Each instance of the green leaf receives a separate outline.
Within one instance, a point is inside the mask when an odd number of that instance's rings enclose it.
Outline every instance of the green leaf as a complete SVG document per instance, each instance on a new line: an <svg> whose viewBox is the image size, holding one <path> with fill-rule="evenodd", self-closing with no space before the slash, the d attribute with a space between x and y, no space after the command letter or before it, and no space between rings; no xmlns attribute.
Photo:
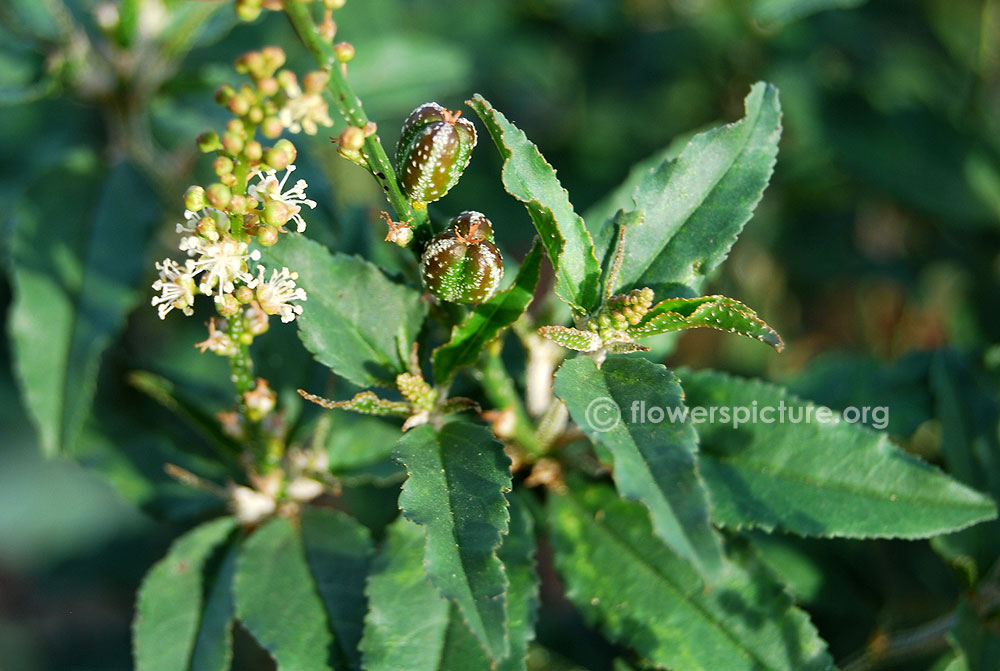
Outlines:
<svg viewBox="0 0 1000 671"><path fill-rule="evenodd" d="M198 633L202 604L203 580L202 571L205 563L216 549L233 532L234 522L229 516L205 523L188 532L173 543L167 555L148 572L139 590L133 627L133 654L137 671L187 671Z"/></svg>
<svg viewBox="0 0 1000 671"><path fill-rule="evenodd" d="M689 561L710 580L717 577L722 567L721 545L710 521L708 496L696 466L697 434L689 422L642 422L647 410L655 407L667 412L684 410L683 393L674 375L663 366L644 359L609 358L599 370L591 358L581 357L565 362L556 374L554 393L565 401L573 419L589 438L610 450L614 458L614 478L616 487L622 496L640 501L648 509L655 532L677 555Z"/></svg>
<svg viewBox="0 0 1000 671"><path fill-rule="evenodd" d="M754 0L751 6L751 13L754 19L770 28L777 28L814 13L834 9L848 9L860 6L867 0Z"/></svg>
<svg viewBox="0 0 1000 671"><path fill-rule="evenodd" d="M507 612L509 625L511 647L509 656L498 665L498 671L524 671L529 644L535 639L535 624L540 603L539 598L540 585L534 559L536 548L533 519L526 506L518 496L512 496L510 511L510 528L498 553L509 579L508 602Z"/></svg>
<svg viewBox="0 0 1000 671"><path fill-rule="evenodd" d="M502 179L508 193L525 204L557 275L555 294L577 311L583 313L595 308L599 298L600 264L595 254L593 241L582 219L574 210L552 167L523 133L478 93L468 103L479 116L493 139L504 161Z"/></svg>
<svg viewBox="0 0 1000 671"><path fill-rule="evenodd" d="M739 556L740 562L727 561L721 582L706 591L692 568L653 536L645 511L637 504L617 498L609 488L602 485L587 486L574 482L571 495L548 495L549 516L556 566L565 582L568 596L589 622L598 626L615 642L630 646L658 667L680 671L819 671L833 668L822 641L804 613L794 608L784 590L752 556Z"/></svg>
<svg viewBox="0 0 1000 671"><path fill-rule="evenodd" d="M893 446L885 435L849 421L822 422L824 412L837 419L833 412L793 397L782 388L758 381L739 379L713 371L678 371L690 408L703 407L706 420L712 406L718 411L717 422L701 421L693 414L701 441L700 467L713 501L713 520L730 528L757 527L809 536L922 538L960 529L997 516L993 501L955 481L936 468ZM738 421L735 428L733 408L742 408L749 419L755 409L761 422Z"/></svg>
<svg viewBox="0 0 1000 671"><path fill-rule="evenodd" d="M437 432L429 425L421 426L404 435L397 445L396 456L406 467L409 476L400 495L399 506L407 518L426 527L427 537L425 564L430 579L442 594L456 603L470 629L493 659L499 660L506 656L509 648L507 625L507 577L496 551L508 529L509 518L505 493L511 490L510 461L487 428L464 422L453 422L445 425Z"/></svg>
<svg viewBox="0 0 1000 671"><path fill-rule="evenodd" d="M235 618L235 606L233 596L233 582L240 545L234 542L227 550L208 591L200 626L191 659L190 671L229 671L232 660L233 623Z"/></svg>
<svg viewBox="0 0 1000 671"><path fill-rule="evenodd" d="M139 295L134 286L148 269L145 250L160 213L154 192L135 168L123 162L104 177L91 166L68 166L47 174L32 187L16 211L12 253L15 299L11 309L9 327L18 375L26 405L38 429L43 452L50 456L73 447L92 403L101 356L121 328L130 309L134 306Z"/></svg>
<svg viewBox="0 0 1000 671"><path fill-rule="evenodd" d="M513 324L524 312L531 303L539 277L542 249L536 241L522 263L512 285L507 289L496 294L487 301L475 307L464 323L454 326L449 341L434 350L433 357L434 380L439 384L447 383L459 367L475 365L484 346L499 334L501 330Z"/></svg>
<svg viewBox="0 0 1000 671"><path fill-rule="evenodd" d="M396 375L406 371L410 344L415 340L426 313L426 304L422 302L418 291L393 282L375 266L357 257L329 253L325 247L298 234L290 234L283 237L281 244L268 249L264 257L266 266L285 266L299 273L299 284L307 290L308 297L303 314L296 320L302 342L318 361L328 366L337 374L359 386L392 385Z"/></svg>
<svg viewBox="0 0 1000 671"><path fill-rule="evenodd" d="M642 222L626 228L626 255L614 288L616 292L633 288L651 287L659 294L697 294L705 276L722 262L758 203L769 181L777 155L777 145L781 130L781 115L777 89L768 84L756 83L746 99L746 113L742 120L696 135L675 160L667 161L641 181L634 194L635 209L643 212Z"/></svg>
<svg viewBox="0 0 1000 671"><path fill-rule="evenodd" d="M327 625L327 618L304 555L300 536L287 519L275 518L256 530L244 543L234 582L237 615L247 630L274 658L280 671L329 671L328 660L332 637Z"/></svg>
<svg viewBox="0 0 1000 671"><path fill-rule="evenodd" d="M491 665L484 652L463 621L456 606L443 598L428 579L423 563L426 541L424 529L400 516L388 528L385 544L373 564L366 590L370 605L361 646L365 671L490 671Z"/></svg>
<svg viewBox="0 0 1000 671"><path fill-rule="evenodd" d="M762 320L753 310L734 299L719 295L687 299L683 298L668 299L655 304L637 326L630 330L630 334L637 338L690 328L706 327L738 334L753 338L770 345L780 352L785 346L779 334Z"/></svg>
<svg viewBox="0 0 1000 671"><path fill-rule="evenodd" d="M338 669L346 661L346 668L360 669L361 661L358 646L361 639L364 615L367 609L364 594L364 585L370 559L375 551L368 530L353 518L332 509L306 507L301 515L302 537L306 558L312 572L318 592L325 605L330 624L335 636L334 642L338 658Z"/></svg>

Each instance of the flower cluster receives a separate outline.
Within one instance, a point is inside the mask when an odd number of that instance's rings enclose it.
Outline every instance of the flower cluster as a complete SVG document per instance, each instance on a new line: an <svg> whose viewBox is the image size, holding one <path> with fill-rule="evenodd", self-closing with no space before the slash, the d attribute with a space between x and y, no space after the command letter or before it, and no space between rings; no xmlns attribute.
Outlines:
<svg viewBox="0 0 1000 671"><path fill-rule="evenodd" d="M276 244L287 225L300 233L307 227L302 208L315 208L317 204L306 196L307 182L302 179L291 180L298 151L289 139L278 139L268 148L256 139L258 132L266 139L276 139L284 130L315 132L318 125L331 125L326 105L320 94L327 82L326 72L308 72L301 87L293 72L281 69L286 56L280 48L269 47L242 55L236 62L236 71L249 75L253 82L237 89L226 84L217 91L216 100L234 114L222 135L207 131L197 140L202 151L217 153L212 167L219 180L206 186L192 185L185 194L184 222L177 224L180 251L187 257L182 261L167 258L155 265L160 274L152 287L158 294L151 300L161 319L175 309L186 315L192 314L195 295L213 296L219 314L230 321L238 317L243 335L251 338L267 329L267 315L277 315L286 323L302 313L306 292L296 285L298 274L286 268L269 270L258 263L262 255L258 248ZM198 346L225 356L235 357L240 345L225 328L217 328L214 319L209 328L209 337Z"/></svg>

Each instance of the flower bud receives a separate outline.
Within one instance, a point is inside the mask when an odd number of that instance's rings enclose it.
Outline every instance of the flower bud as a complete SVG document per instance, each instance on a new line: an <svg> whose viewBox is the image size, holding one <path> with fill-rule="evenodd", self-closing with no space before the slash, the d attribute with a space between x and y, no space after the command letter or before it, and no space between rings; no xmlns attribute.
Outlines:
<svg viewBox="0 0 1000 671"><path fill-rule="evenodd" d="M322 93L329 81L329 73L321 70L309 72L303 77L303 88L308 93Z"/></svg>
<svg viewBox="0 0 1000 671"><path fill-rule="evenodd" d="M201 210L206 207L205 191L202 186L192 185L186 190L184 198L185 209L195 212Z"/></svg>
<svg viewBox="0 0 1000 671"><path fill-rule="evenodd" d="M261 144L256 141L251 141L246 144L244 148L244 156L253 163L259 162L263 155L263 149Z"/></svg>
<svg viewBox="0 0 1000 671"><path fill-rule="evenodd" d="M279 200L271 200L266 204L261 213L261 219L266 225L280 227L287 223L295 212L288 204Z"/></svg>
<svg viewBox="0 0 1000 671"><path fill-rule="evenodd" d="M250 303L255 297L254 291L245 285L242 285L237 288L234 294L237 300L242 304Z"/></svg>
<svg viewBox="0 0 1000 671"><path fill-rule="evenodd" d="M469 161L477 139L475 127L468 119L459 118L460 112L451 112L436 103L425 103L414 110L404 122L396 153L396 160L400 183L404 191L411 200L418 203L432 202L442 197L457 183Z"/></svg>
<svg viewBox="0 0 1000 671"><path fill-rule="evenodd" d="M290 140L282 138L275 143L274 148L285 153L288 157L289 163L294 163L297 157L297 150L294 144Z"/></svg>
<svg viewBox="0 0 1000 671"><path fill-rule="evenodd" d="M247 212L249 204L248 199L245 195L238 194L234 194L231 199L229 205L229 212L239 215L243 215Z"/></svg>
<svg viewBox="0 0 1000 671"><path fill-rule="evenodd" d="M263 136L269 139L279 138L284 130L284 126L278 117L272 115L264 118L261 123L261 132Z"/></svg>
<svg viewBox="0 0 1000 671"><path fill-rule="evenodd" d="M333 49L335 56L340 63L346 63L352 60L355 55L355 50L352 44L345 42L339 42L333 46Z"/></svg>
<svg viewBox="0 0 1000 671"><path fill-rule="evenodd" d="M248 22L256 20L260 15L262 11L262 5L261 0L237 0L235 7L237 17L241 20Z"/></svg>
<svg viewBox="0 0 1000 671"><path fill-rule="evenodd" d="M338 144L342 149L350 151L357 151L361 149L363 145L365 137L362 129L355 126L348 126L341 133L338 140Z"/></svg>
<svg viewBox="0 0 1000 671"><path fill-rule="evenodd" d="M212 207L221 210L225 210L231 201L232 195L230 188L220 183L215 183L210 185L207 191L207 198Z"/></svg>
<svg viewBox="0 0 1000 671"><path fill-rule="evenodd" d="M239 301L231 294L225 294L220 297L216 297L216 308L218 313L224 317L231 317L236 315L241 308Z"/></svg>
<svg viewBox="0 0 1000 671"><path fill-rule="evenodd" d="M206 131L198 136L197 141L198 147L203 153L207 153L221 149L222 147L219 136L215 131Z"/></svg>
<svg viewBox="0 0 1000 671"><path fill-rule="evenodd" d="M215 217L205 217L200 219L196 225L195 229L199 235L213 242L219 241L219 235Z"/></svg>
<svg viewBox="0 0 1000 671"><path fill-rule="evenodd" d="M232 159L226 156L218 156L213 163L213 168L217 176L221 177L233 173L234 167L234 163Z"/></svg>
<svg viewBox="0 0 1000 671"><path fill-rule="evenodd" d="M260 52L266 62L266 66L269 72L268 77L276 71L284 65L286 61L286 54L281 47L270 45L262 48Z"/></svg>
<svg viewBox="0 0 1000 671"><path fill-rule="evenodd" d="M257 233L256 239L259 244L264 247L270 247L277 243L279 236L279 232L277 228L270 226L261 226Z"/></svg>
<svg viewBox="0 0 1000 671"><path fill-rule="evenodd" d="M346 0L324 0L323 4L325 9L332 10L337 10L341 8L346 4Z"/></svg>
<svg viewBox="0 0 1000 671"><path fill-rule="evenodd" d="M233 155L237 155L241 153L243 149L245 140L242 136L231 132L226 132L222 137L222 145L227 152Z"/></svg>
<svg viewBox="0 0 1000 671"><path fill-rule="evenodd" d="M236 92L232 86L227 84L217 87L215 94L215 99L218 104L223 105L227 105L231 99L235 96Z"/></svg>

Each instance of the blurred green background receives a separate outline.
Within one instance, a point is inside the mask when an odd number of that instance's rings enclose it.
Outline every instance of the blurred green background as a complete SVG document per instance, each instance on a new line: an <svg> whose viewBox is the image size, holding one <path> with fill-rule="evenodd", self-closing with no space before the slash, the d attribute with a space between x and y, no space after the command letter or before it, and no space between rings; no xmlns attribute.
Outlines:
<svg viewBox="0 0 1000 671"><path fill-rule="evenodd" d="M788 347L781 356L754 342L698 330L660 348L668 363L715 367L785 382L804 396L832 406L890 405L893 439L984 491L1000 496L997 408L1000 348L1000 3L993 0L563 0L350 0L336 15L339 35L358 49L348 73L388 147L394 144L402 117L429 99L453 108L476 91L486 96L538 144L582 213L624 178L631 165L709 126L737 119L750 84L765 79L780 87L785 126L775 176L754 218L710 288L748 303L784 335ZM210 413L228 403L226 362L194 351L209 312L160 322L149 305L154 260L170 253L186 185L210 180L210 160L197 153L193 137L227 119L211 98L218 84L239 81L230 64L243 51L279 43L299 73L312 66L280 13L237 25L230 3L154 0L117 4L78 0L5 0L0 5L0 253L0 314L4 355L0 364L0 666L5 671L130 669L128 629L135 590L143 573L193 517L218 503L163 476L166 460L212 475L208 447L186 426L128 385L130 371L149 370L173 380ZM999 534L995 524L932 543L761 540L764 554L815 619L837 660L848 659L877 632L904 629L946 614L964 588L995 564ZM69 390L83 401L79 437L55 439L74 458L45 460L18 389L11 311L20 273L59 266L65 254L101 256L88 234L101 216L130 243L103 261L128 282L106 289L122 317L109 317L108 340L81 354L84 367L101 362L92 412L87 388ZM310 214L308 234L337 249L364 254L392 269L407 259L381 240L380 191L360 169L339 158L329 140L340 126L301 141L298 165L320 207ZM475 208L491 216L501 248L513 259L525 251L534 233L522 207L504 194L498 179L499 161L485 136L462 182L430 211L436 218ZM543 606L563 625L540 632L540 641L566 659L535 657L538 668L610 669L610 652L595 644L557 592ZM271 328L257 355L294 415L301 411L294 388L327 379L302 350L290 325ZM889 669L930 669L948 659L943 636L933 650ZM390 489L360 507L375 527L394 511ZM236 668L255 668L249 643Z"/></svg>

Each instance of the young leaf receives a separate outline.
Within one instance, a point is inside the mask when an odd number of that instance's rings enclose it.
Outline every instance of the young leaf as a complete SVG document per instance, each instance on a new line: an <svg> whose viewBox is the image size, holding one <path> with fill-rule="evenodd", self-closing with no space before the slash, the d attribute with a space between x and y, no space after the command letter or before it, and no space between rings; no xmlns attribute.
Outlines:
<svg viewBox="0 0 1000 671"><path fill-rule="evenodd" d="M464 323L454 326L449 341L434 350L433 357L434 380L440 384L445 384L459 367L473 365L477 362L483 347L503 329L514 323L530 305L539 277L542 249L536 240L523 262L513 283L508 289L499 292L485 302L476 306Z"/></svg>
<svg viewBox="0 0 1000 671"><path fill-rule="evenodd" d="M705 275L722 262L759 201L772 173L781 131L781 115L777 89L768 84L756 83L746 99L746 113L740 121L713 129L695 136L675 160L667 161L640 182L634 194L635 208L646 214L641 222L628 228L625 260L614 288L616 292L648 286L660 294L696 294Z"/></svg>
<svg viewBox="0 0 1000 671"><path fill-rule="evenodd" d="M329 671L328 658L332 637L327 625L327 618L305 558L299 534L287 519L275 518L256 530L244 543L234 582L237 615L247 630L274 658L280 671Z"/></svg>
<svg viewBox="0 0 1000 671"><path fill-rule="evenodd" d="M315 580L318 592L325 605L330 624L333 631L337 663L336 668L360 669L361 662L358 647L361 638L364 615L367 609L363 590L369 562L374 550L369 532L366 528L349 516L331 509L306 507L301 515L302 537L306 558Z"/></svg>
<svg viewBox="0 0 1000 671"><path fill-rule="evenodd" d="M207 593L204 610L191 659L190 671L229 671L232 659L232 627L235 616L235 607L232 590L237 558L240 550L239 543L232 543L226 552Z"/></svg>
<svg viewBox="0 0 1000 671"><path fill-rule="evenodd" d="M997 516L993 501L955 481L936 468L892 445L885 435L830 414L833 422L821 421L828 410L800 400L776 386L711 371L678 371L690 406L730 411L718 421L697 423L702 445L700 465L713 502L713 520L731 528L753 527L790 532L807 536L922 538L960 529ZM734 427L735 409L746 414L745 421ZM749 421L756 410L758 422Z"/></svg>
<svg viewBox="0 0 1000 671"><path fill-rule="evenodd" d="M491 665L484 652L463 621L456 606L442 597L426 575L423 563L426 541L424 529L400 516L388 528L385 544L373 564L366 591L370 605L361 646L365 671L490 671Z"/></svg>
<svg viewBox="0 0 1000 671"><path fill-rule="evenodd" d="M415 339L426 313L426 307L417 291L391 281L375 266L357 257L330 253L321 245L295 233L282 238L282 243L266 250L265 261L269 267L287 267L299 273L299 284L307 290L308 298L304 312L296 321L302 342L318 361L328 366L337 374L360 386L392 385L396 375L406 371L409 346Z"/></svg>
<svg viewBox="0 0 1000 671"><path fill-rule="evenodd" d="M804 613L794 608L786 592L752 556L742 557L741 562L727 561L720 583L704 590L693 569L652 535L646 512L637 504L620 499L606 486L574 483L571 495L548 495L549 517L557 567L567 586L567 595L589 622L598 625L613 641L630 646L658 667L684 671L825 671L833 667L824 645Z"/></svg>
<svg viewBox="0 0 1000 671"><path fill-rule="evenodd" d="M556 395L565 401L573 419L591 440L606 447L614 456L614 483L622 496L640 501L648 509L655 532L676 554L689 561L710 580L716 578L723 566L720 542L710 523L708 496L696 467L697 435L690 423L683 421L641 422L648 410L655 407L667 412L683 410L683 394L675 376L663 366L644 359L609 358L599 370L588 356L566 361L557 373L554 388Z"/></svg>
<svg viewBox="0 0 1000 671"><path fill-rule="evenodd" d="M479 94L467 102L479 116L495 143L504 161L502 179L508 193L525 204L557 275L555 294L577 312L584 313L596 307L599 297L600 264L595 254L593 241L582 219L574 210L552 167L524 134Z"/></svg>
<svg viewBox="0 0 1000 671"><path fill-rule="evenodd" d="M635 328L630 330L630 334L637 338L688 328L706 327L738 334L757 339L770 345L780 352L785 345L778 333L757 316L755 312L738 301L721 295L715 295L689 299L681 298L668 299L654 305Z"/></svg>
<svg viewBox="0 0 1000 671"><path fill-rule="evenodd" d="M16 210L12 252L15 301L11 308L9 325L17 373L27 407L39 431L42 451L49 456L73 447L92 403L101 355L124 323L125 317L139 297L134 285L148 269L145 248L158 219L156 196L142 175L128 163L121 163L105 177L95 169L63 168L49 173L27 192L25 202Z"/></svg>
<svg viewBox="0 0 1000 671"><path fill-rule="evenodd" d="M198 632L202 603L203 566L215 549L224 542L234 528L233 518L223 517L206 523L190 531L174 542L166 556L151 568L139 590L133 627L133 654L137 671L187 671Z"/></svg>
<svg viewBox="0 0 1000 671"><path fill-rule="evenodd" d="M508 579L496 551L508 529L509 518L505 493L511 490L510 463L501 446L486 428L465 422L453 422L445 425L437 432L427 424L404 434L397 445L396 456L406 467L409 476L400 495L399 506L407 518L426 527L427 539L425 562L430 579L442 594L456 603L472 632L495 661L504 658L509 650L506 610Z"/></svg>

